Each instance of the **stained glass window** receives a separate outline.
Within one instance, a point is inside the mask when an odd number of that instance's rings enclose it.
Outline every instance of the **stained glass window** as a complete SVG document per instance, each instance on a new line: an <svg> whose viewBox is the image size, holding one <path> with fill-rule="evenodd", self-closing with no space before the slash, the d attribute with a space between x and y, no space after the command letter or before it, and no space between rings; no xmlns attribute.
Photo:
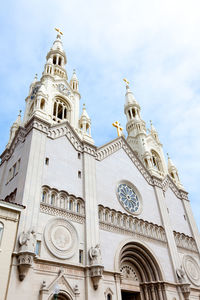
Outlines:
<svg viewBox="0 0 200 300"><path fill-rule="evenodd" d="M118 186L118 194L120 202L124 208L132 213L134 213L138 211L139 209L140 203L136 194L133 189L129 186L127 184L123 183Z"/></svg>

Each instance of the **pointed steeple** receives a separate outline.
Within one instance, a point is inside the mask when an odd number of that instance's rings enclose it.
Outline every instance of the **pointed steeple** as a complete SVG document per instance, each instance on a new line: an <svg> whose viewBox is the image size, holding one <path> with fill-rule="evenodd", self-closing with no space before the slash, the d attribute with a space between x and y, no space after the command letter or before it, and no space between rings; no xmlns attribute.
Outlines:
<svg viewBox="0 0 200 300"><path fill-rule="evenodd" d="M130 89L129 84L126 80L126 89L125 100L124 111L126 115L127 119L127 124L126 128L129 136L131 136L135 137L139 134L143 134L146 135L146 127L145 122L141 119L140 114L140 107L135 98L131 90Z"/></svg>
<svg viewBox="0 0 200 300"><path fill-rule="evenodd" d="M51 48L46 57L46 62L43 74L43 76L51 76L55 77L59 79L60 78L68 79L67 77L67 73L65 69L65 66L67 62L67 58L64 50L61 38L61 33L59 30L59 34L58 32L56 39L53 44Z"/></svg>
<svg viewBox="0 0 200 300"><path fill-rule="evenodd" d="M10 129L10 135L9 140L7 146L7 148L10 146L15 136L15 134L21 124L21 110L20 110L16 120L13 124Z"/></svg>

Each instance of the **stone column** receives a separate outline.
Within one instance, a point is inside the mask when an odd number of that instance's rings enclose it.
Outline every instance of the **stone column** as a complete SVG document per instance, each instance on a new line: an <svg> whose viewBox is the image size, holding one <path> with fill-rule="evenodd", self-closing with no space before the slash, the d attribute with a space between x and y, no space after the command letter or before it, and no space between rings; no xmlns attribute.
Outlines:
<svg viewBox="0 0 200 300"><path fill-rule="evenodd" d="M92 145L84 144L83 161L83 194L85 201L85 216L86 214L85 223L85 260L86 264L90 269L90 276L93 276L94 281L95 278L93 268L100 266L100 259L96 265L95 264L91 265L91 256L89 259L89 253L90 249L95 248L99 243L100 245L99 229L98 210L98 206L96 194L96 167L95 152L96 148ZM94 289L94 283L90 277L86 282L87 287L86 290L86 299L92 299L94 298L103 299L103 289L101 289L101 283L102 279L101 278L96 289Z"/></svg>
<svg viewBox="0 0 200 300"><path fill-rule="evenodd" d="M116 300L120 300L122 299L121 296L121 288L120 284L121 280L121 275L119 273L115 273L114 276L115 280L116 292Z"/></svg>

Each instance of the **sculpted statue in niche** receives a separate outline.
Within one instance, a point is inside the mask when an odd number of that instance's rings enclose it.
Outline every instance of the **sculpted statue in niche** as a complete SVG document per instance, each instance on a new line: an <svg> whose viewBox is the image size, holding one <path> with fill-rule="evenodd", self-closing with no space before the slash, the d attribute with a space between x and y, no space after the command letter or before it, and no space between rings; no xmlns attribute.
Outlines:
<svg viewBox="0 0 200 300"><path fill-rule="evenodd" d="M91 262L92 265L96 264L100 264L102 263L101 252L100 248L100 244L98 244L94 247L91 247L89 251L89 255Z"/></svg>
<svg viewBox="0 0 200 300"><path fill-rule="evenodd" d="M34 254L35 250L36 236L34 230L29 230L29 231L25 233L24 231L20 234L19 239L19 246L20 244L19 252L33 252Z"/></svg>
<svg viewBox="0 0 200 300"><path fill-rule="evenodd" d="M176 272L178 279L180 283L185 283L186 282L185 277L185 273L182 267L182 266L181 264L180 268L177 269Z"/></svg>

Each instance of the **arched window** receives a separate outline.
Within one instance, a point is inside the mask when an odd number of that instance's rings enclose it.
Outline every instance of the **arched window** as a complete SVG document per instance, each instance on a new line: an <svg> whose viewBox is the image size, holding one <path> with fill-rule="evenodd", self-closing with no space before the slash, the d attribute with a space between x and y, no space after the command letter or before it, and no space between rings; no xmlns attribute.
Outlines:
<svg viewBox="0 0 200 300"><path fill-rule="evenodd" d="M73 201L71 199L69 202L69 210L72 210L73 205Z"/></svg>
<svg viewBox="0 0 200 300"><path fill-rule="evenodd" d="M152 157L152 161L153 167L157 170L162 172L163 170L161 160L158 154L158 153L153 150L151 151Z"/></svg>
<svg viewBox="0 0 200 300"><path fill-rule="evenodd" d="M58 64L60 67L61 65L61 57L59 57Z"/></svg>
<svg viewBox="0 0 200 300"><path fill-rule="evenodd" d="M80 213L80 203L77 203L76 212L79 213Z"/></svg>
<svg viewBox="0 0 200 300"><path fill-rule="evenodd" d="M66 120L66 119L70 120L70 106L66 100L59 97L57 97L54 102L53 109L53 120L58 122L59 124L60 120Z"/></svg>
<svg viewBox="0 0 200 300"><path fill-rule="evenodd" d="M1 245L3 234L4 226L2 222L0 222L0 247Z"/></svg>
<svg viewBox="0 0 200 300"><path fill-rule="evenodd" d="M51 205L55 205L55 195L53 193L51 196L50 203Z"/></svg>
<svg viewBox="0 0 200 300"><path fill-rule="evenodd" d="M55 66L56 62L56 56L53 56L53 63Z"/></svg>
<svg viewBox="0 0 200 300"><path fill-rule="evenodd" d="M65 208L65 201L64 197L60 197L60 206L61 208Z"/></svg>
<svg viewBox="0 0 200 300"><path fill-rule="evenodd" d="M110 294L107 295L107 300L112 300L112 295Z"/></svg>
<svg viewBox="0 0 200 300"><path fill-rule="evenodd" d="M45 106L45 100L43 99L41 99L40 105L40 109L44 110Z"/></svg>
<svg viewBox="0 0 200 300"><path fill-rule="evenodd" d="M41 198L42 202L46 202L46 192L44 190L42 193L42 200Z"/></svg>
<svg viewBox="0 0 200 300"><path fill-rule="evenodd" d="M134 118L136 116L135 109L132 109L132 114Z"/></svg>

